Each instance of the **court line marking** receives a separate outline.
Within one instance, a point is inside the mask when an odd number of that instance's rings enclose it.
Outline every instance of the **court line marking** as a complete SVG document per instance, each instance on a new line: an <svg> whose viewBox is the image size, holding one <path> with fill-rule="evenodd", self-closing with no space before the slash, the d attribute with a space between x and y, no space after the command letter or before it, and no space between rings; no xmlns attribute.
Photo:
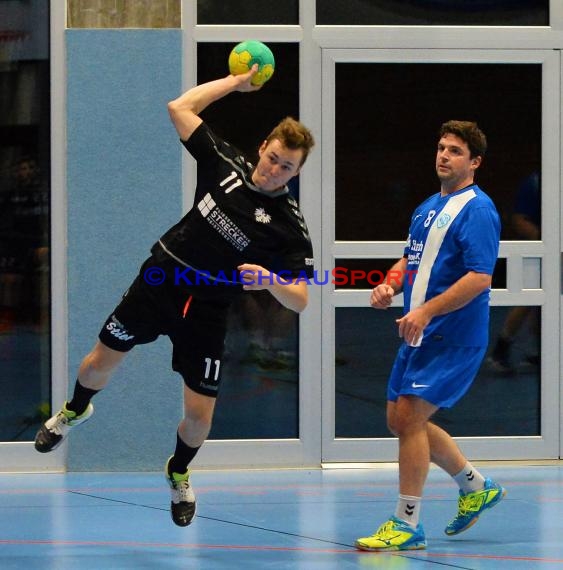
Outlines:
<svg viewBox="0 0 563 570"><path fill-rule="evenodd" d="M414 556L412 552L405 551L385 552L377 553L357 550L353 545L289 532L201 515L196 515L197 518L279 534L347 547L351 550L329 549L311 549L303 547L286 547L227 545L198 545L202 548L248 549L265 550L288 550L306 552L317 552L350 553L362 555L391 555L405 558L415 561L420 561L467 570L468 568L438 561L430 558L453 558L483 560L516 561L563 564L563 559L553 559L525 556L513 556L478 554L460 553L439 553L424 551L417 552ZM115 499L76 491L68 490L69 493L110 502L168 512L169 508L159 507ZM198 546L180 544L175 546L193 548ZM0 544L4 541L0 540ZM146 543L138 543L141 545Z"/></svg>

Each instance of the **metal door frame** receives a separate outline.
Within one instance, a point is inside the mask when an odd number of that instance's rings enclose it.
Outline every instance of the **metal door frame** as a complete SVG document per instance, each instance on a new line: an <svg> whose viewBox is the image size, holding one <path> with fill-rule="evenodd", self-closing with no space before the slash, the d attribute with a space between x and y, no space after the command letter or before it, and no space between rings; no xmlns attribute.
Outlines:
<svg viewBox="0 0 563 570"><path fill-rule="evenodd" d="M393 49L323 49L323 195L322 266L324 270L334 267L338 258L399 258L402 254L404 242L352 242L336 241L334 217L335 201L334 133L335 115L335 66L337 62L434 63L536 63L542 64L542 242L501 242L499 257L507 257L507 290L493 290L491 297L491 305L542 305L542 354L541 437L459 438L465 451L472 457L482 459L558 459L560 452L560 405L559 359L560 347L559 310L559 208L552 207L560 201L560 130L560 52L552 50ZM323 347L322 462L396 461L396 438L369 439L335 438L335 311L337 307L368 307L369 290L337 290L327 285L322 291ZM455 35L452 31L451 43L455 46Z"/></svg>

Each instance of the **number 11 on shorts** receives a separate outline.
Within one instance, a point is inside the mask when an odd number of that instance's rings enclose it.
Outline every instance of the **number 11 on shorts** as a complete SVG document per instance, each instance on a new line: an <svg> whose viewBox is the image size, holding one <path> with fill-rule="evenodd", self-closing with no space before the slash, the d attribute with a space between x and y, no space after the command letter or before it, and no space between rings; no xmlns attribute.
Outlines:
<svg viewBox="0 0 563 570"><path fill-rule="evenodd" d="M205 361L206 368L205 369L205 379L210 379L211 370L213 363L215 370L213 380L216 381L218 380L221 362L219 359L214 360L214 361L210 358L206 356Z"/></svg>

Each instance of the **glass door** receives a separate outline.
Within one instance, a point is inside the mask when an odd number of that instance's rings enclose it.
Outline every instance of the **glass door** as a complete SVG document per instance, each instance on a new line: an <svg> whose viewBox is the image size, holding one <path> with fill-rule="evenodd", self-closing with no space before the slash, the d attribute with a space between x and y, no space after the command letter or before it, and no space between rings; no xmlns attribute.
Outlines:
<svg viewBox="0 0 563 570"><path fill-rule="evenodd" d="M413 208L439 189L434 164L438 128L449 119L476 120L488 137L489 150L475 181L493 198L502 219L501 247L493 282L489 353L469 393L453 410L438 413L435 420L458 438L467 454L476 459L558 458L559 454L559 171L559 85L559 51L533 51L325 49L323 57L323 269L332 271L333 279L322 291L323 331L323 462L396 461L396 441L387 430L385 416L387 378L400 342L394 321L402 312L400 296L387 312L369 308L369 293L402 252Z"/></svg>
<svg viewBox="0 0 563 570"><path fill-rule="evenodd" d="M198 454L197 464L202 466L255 465L269 466L276 465L297 466L318 464L320 452L319 432L320 408L318 404L319 367L314 358L303 358L303 354L318 353L320 339L311 323L314 319L315 292L311 292L310 306L300 316L282 307L266 292L255 292L238 299L232 308L223 369L223 382L208 441ZM224 76L228 53L237 42L250 38L258 38L269 46L275 55L275 80L268 83L256 98L235 93L216 102L202 113L202 118L218 133L255 161L258 143L282 117L289 115L300 119L316 133L316 126L311 119L310 89L308 64L311 60L302 44L299 3L292 0L284 3L268 2L253 3L236 11L226 10L224 1L184 3L183 20L184 26L184 83L189 86ZM315 175L320 153L316 147L299 177L290 182L290 192L300 204L313 234L315 229L309 206L318 202L319 177ZM183 157L184 207L188 210L192 206L197 173L196 163L185 153Z"/></svg>
<svg viewBox="0 0 563 570"><path fill-rule="evenodd" d="M7 2L0 6L0 82L2 86L0 102L0 279L0 375L3 397L0 406L0 461L4 469L56 468L61 458L53 457L39 461L32 442L39 425L50 415L51 387L51 268L52 251L51 229L51 90L50 3L37 0L28 2Z"/></svg>

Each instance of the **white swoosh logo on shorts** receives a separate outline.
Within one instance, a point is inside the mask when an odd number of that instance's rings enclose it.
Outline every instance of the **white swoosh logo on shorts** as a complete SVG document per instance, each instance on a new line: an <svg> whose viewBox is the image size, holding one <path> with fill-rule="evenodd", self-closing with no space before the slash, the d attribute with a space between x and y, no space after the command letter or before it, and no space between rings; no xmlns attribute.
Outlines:
<svg viewBox="0 0 563 570"><path fill-rule="evenodd" d="M418 384L415 382L413 382L412 385L413 388L422 388L429 387L429 385L422 384Z"/></svg>

